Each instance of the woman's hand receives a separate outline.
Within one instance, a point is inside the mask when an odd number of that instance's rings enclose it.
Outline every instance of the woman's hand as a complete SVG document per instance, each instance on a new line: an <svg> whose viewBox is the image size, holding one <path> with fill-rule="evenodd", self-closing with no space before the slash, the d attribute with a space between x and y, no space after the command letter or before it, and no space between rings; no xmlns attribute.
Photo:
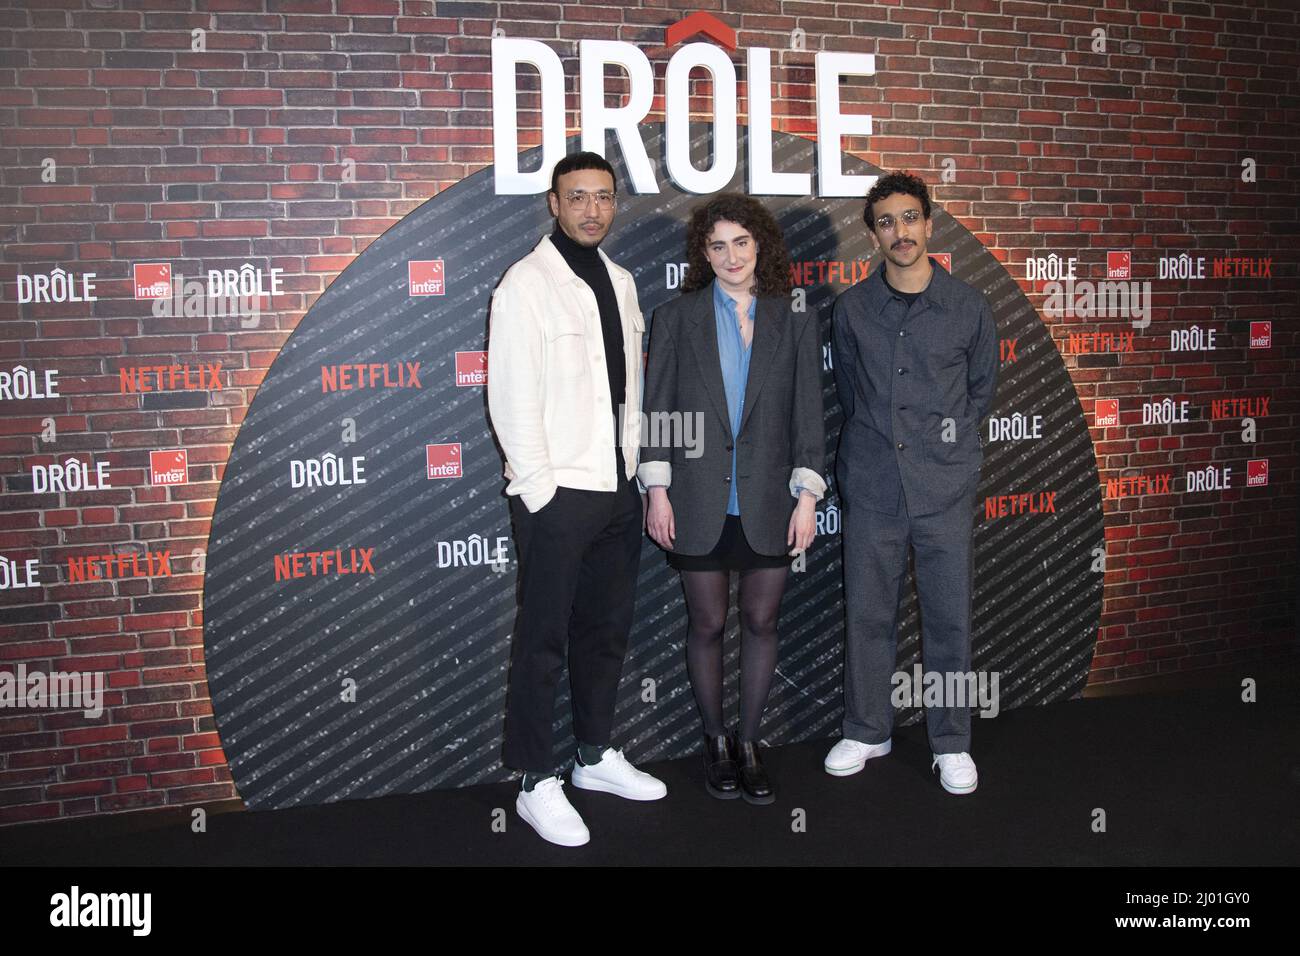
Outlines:
<svg viewBox="0 0 1300 956"><path fill-rule="evenodd" d="M790 519L787 536L787 545L792 547L790 555L795 556L806 551L813 541L816 531L816 498L810 491L802 491Z"/></svg>
<svg viewBox="0 0 1300 956"><path fill-rule="evenodd" d="M675 523L673 509L665 487L661 486L653 486L648 489L649 505L647 516L647 529L652 539L666 550L672 550L675 542Z"/></svg>

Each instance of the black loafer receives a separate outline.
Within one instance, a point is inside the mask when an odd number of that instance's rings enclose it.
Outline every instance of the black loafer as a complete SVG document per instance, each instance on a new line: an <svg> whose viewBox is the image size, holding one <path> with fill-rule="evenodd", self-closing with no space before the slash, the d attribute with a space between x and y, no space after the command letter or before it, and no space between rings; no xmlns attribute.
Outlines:
<svg viewBox="0 0 1300 956"><path fill-rule="evenodd" d="M746 802L758 805L765 805L774 802L775 796L760 758L757 742L740 740L738 744L739 761L740 765L739 776L742 795Z"/></svg>
<svg viewBox="0 0 1300 956"><path fill-rule="evenodd" d="M729 733L713 737L705 736L704 762L706 770L705 787L711 795L719 799L734 799L740 796L735 745Z"/></svg>

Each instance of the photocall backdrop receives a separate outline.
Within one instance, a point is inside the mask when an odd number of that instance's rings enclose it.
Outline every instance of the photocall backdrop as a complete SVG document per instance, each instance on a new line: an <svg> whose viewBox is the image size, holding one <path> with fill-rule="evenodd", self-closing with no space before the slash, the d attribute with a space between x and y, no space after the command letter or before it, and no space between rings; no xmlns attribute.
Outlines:
<svg viewBox="0 0 1300 956"><path fill-rule="evenodd" d="M1 670L104 672L104 715L28 707L0 710L0 823L241 796L252 806L271 807L501 779L498 749L513 598L514 558L498 454L486 425L483 357L489 296L501 273L551 228L542 197L494 195L488 49L492 30L545 39L572 69L577 39L617 38L641 45L662 81L666 29L683 14L632 5L337 2L295 12L4 11L0 29L9 57L3 187L13 202L4 241L4 506ZM1084 685L1222 663L1277 660L1294 653L1295 575L1294 393L1295 157L1296 15L1285 6L1224 8L1232 18L1080 8L1036 19L1019 3L980 13L776 1L722 4L716 15L774 53L775 169L813 170L812 50L875 52L877 76L843 84L845 111L873 114L873 135L847 138L846 172L912 168L927 177L938 204L931 252L994 304L1003 359L976 513L975 668L1000 672L1002 709L1075 696ZM833 732L839 722L842 633L837 500L832 486L806 566L794 574L781 615L782 655L765 732L773 744ZM684 668L681 588L647 541L618 717L618 740L640 761L690 753L699 731ZM799 286L827 332L832 297L865 274L869 251L856 198L764 197L787 233ZM659 176L660 194L623 194L607 251L635 274L644 314L676 293L689 195ZM1150 323L1061 311L1043 287L1067 269L1080 281L1149 280ZM209 282L209 270L254 306L233 316L187 307L186 282ZM917 613L910 594L901 621L900 668L917 659ZM641 136L662 168L662 98ZM840 419L827 363L828 479ZM696 80L691 112L709 113L711 84ZM521 142L536 145L538 133L524 92Z"/></svg>
<svg viewBox="0 0 1300 956"><path fill-rule="evenodd" d="M554 225L539 196L495 196L490 168L431 199L372 244L327 290L278 354L253 402L228 461L209 542L204 608L209 687L223 744L241 796L253 806L282 806L505 778L500 756L510 636L515 611L514 560L499 454L487 426L483 373L469 375L484 348L486 310L495 281ZM958 276L987 292L1002 331L1019 339L1021 356L1000 383L994 414L999 420L1020 408L1039 416L1043 439L992 443L979 499L1053 488L1052 512L978 525L973 668L999 672L1001 708L1069 697L1086 683L1101 605L1102 575L1089 570L1103 541L1100 487L1086 421L1060 356L1032 306L1003 268L959 223L938 213L933 247L948 251ZM783 650L763 732L770 744L833 733L840 721L843 630L838 508L833 498L819 521L823 531L786 592L780 623ZM619 699L615 740L637 760L677 757L698 751L700 728L685 666L685 608L678 576L647 536L643 549L634 628ZM658 194L622 195L607 253L634 273L644 314L677 294L667 286L684 257L685 222L699 197L669 188ZM858 199L799 198L769 200L797 262L842 262L835 274L849 278L871 258ZM292 492L290 463L337 456L330 473L363 480ZM289 577L285 555L337 549L345 567L360 548L367 549L365 572L338 576L307 557ZM810 141L780 135L773 150L776 171L808 168L814 149ZM899 657L908 674L919 659L917 600L911 594L902 617ZM441 261L442 294L411 295L410 262ZM829 343L830 303L844 285L813 282L803 289ZM831 474L840 416L828 365L823 377L829 432L824 474ZM566 686L557 711L559 738L572 749ZM648 124L642 131L649 156L663 155L661 128ZM731 641L727 705L734 713L737 641ZM341 367L357 365L351 389L332 390ZM695 139L700 165L707 165L708 128ZM613 152L619 182L627 172Z"/></svg>

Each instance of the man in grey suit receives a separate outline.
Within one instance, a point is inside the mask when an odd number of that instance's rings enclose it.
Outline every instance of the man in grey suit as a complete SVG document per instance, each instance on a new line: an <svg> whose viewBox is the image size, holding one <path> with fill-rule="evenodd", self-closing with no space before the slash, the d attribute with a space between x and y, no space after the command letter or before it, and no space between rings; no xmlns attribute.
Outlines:
<svg viewBox="0 0 1300 956"><path fill-rule="evenodd" d="M982 294L929 261L926 245L932 231L930 198L923 180L901 172L879 179L867 196L863 218L885 263L835 301L832 326L833 370L844 419L837 461L837 478L842 507L846 613L845 710L841 739L827 755L824 769L837 777L857 773L868 759L889 753L894 714L890 696L897 651L896 623L911 546L921 613L923 670L944 677L944 687L957 686L949 677L970 672L974 502L981 465L980 429L992 406L997 379L997 331L990 306ZM926 706L927 733L941 785L950 793L969 793L977 787L977 773L970 755L970 714L967 702L945 699L942 706Z"/></svg>

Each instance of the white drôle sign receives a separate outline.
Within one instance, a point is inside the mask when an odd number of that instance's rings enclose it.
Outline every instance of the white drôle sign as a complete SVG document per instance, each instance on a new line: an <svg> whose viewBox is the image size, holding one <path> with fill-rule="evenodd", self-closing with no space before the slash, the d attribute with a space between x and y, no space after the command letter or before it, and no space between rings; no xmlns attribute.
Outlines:
<svg viewBox="0 0 1300 956"><path fill-rule="evenodd" d="M495 192L500 195L538 194L549 189L552 168L565 153L565 87L562 63L553 50L539 40L497 37L492 40L492 85ZM737 130L738 105L736 67L723 49L708 43L690 43L679 48L669 60L664 81L666 173L676 186L686 192L708 194L723 188L734 176L738 159ZM632 191L640 194L659 193L659 185L637 128L652 108L654 88L653 68L644 53L631 43L585 39L579 43L580 118L583 149L604 154L606 131L613 131L623 155ZM841 163L841 139L847 135L871 135L871 115L840 112L840 77L875 75L875 55L821 51L815 57L818 195L830 197L863 197L877 177L845 175ZM811 195L811 174L772 170L771 50L755 46L747 51L749 133L747 189L755 195ZM518 66L532 67L540 75L541 165L532 172L520 172L516 75ZM713 91L713 164L702 171L691 163L689 81L697 69L709 72ZM623 106L606 106L605 65L620 67L628 77L630 94Z"/></svg>

